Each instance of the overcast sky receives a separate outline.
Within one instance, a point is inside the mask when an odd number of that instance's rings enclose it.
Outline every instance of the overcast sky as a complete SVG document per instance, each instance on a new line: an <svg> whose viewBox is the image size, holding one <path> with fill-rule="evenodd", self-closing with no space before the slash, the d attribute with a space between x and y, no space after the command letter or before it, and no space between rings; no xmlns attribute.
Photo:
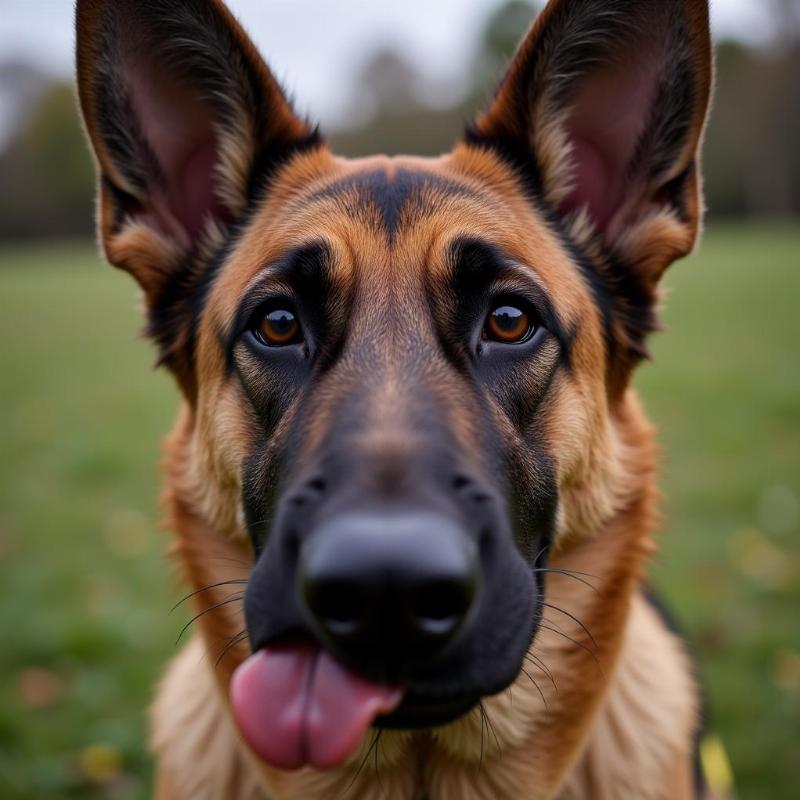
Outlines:
<svg viewBox="0 0 800 800"><path fill-rule="evenodd" d="M354 74L367 52L384 43L392 44L407 53L435 85L450 87L453 94L458 92L483 21L503 0L229 0L228 4L243 23L285 85L296 95L298 108L324 123L341 121L343 102ZM19 56L39 62L52 72L69 75L72 62L72 0L0 0L0 59ZM714 0L713 23L717 35L734 36L755 41L766 39L770 29L765 0Z"/></svg>

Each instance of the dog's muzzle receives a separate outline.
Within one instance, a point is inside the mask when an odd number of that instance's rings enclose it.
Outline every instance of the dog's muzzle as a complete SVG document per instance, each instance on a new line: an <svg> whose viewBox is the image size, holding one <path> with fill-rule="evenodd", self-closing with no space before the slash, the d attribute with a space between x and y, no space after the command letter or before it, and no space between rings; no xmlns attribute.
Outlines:
<svg viewBox="0 0 800 800"><path fill-rule="evenodd" d="M260 649L237 670L231 688L233 713L243 735L254 751L272 765L289 769L308 763L321 768L333 766L346 759L378 716L391 714L405 698L403 689L390 683L367 680L362 673L390 675L393 662L428 662L444 654L456 641L472 610L481 584L477 545L456 523L440 513L423 510L382 514L372 511L342 513L319 526L301 545L296 574L296 594L307 624L323 647L305 640L287 641ZM358 672L347 667L348 663L358 665Z"/></svg>

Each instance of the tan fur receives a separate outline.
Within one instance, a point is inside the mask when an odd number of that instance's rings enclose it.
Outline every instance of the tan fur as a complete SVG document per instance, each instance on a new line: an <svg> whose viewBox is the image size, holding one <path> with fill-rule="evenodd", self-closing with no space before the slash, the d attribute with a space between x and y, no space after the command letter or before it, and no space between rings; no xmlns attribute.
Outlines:
<svg viewBox="0 0 800 800"><path fill-rule="evenodd" d="M318 800L337 797L402 800L684 800L693 798L691 753L698 714L697 693L683 647L640 595L657 521L656 452L651 428L629 383L637 346L617 307L608 331L596 297L559 233L524 189L515 168L496 150L463 142L438 159L372 157L345 161L318 144L302 150L278 167L217 265L195 327L176 319L163 358L178 379L185 401L166 449L164 499L174 558L197 616L195 637L175 659L162 681L152 713L152 745L158 760L156 800ZM413 422L403 370L419 336L425 355L415 360L415 378L434 397L448 431L474 476L492 478L480 445L484 410L499 436L520 457L521 485L538 486L522 433L493 397L480 409L465 377L446 363L428 312L430 287L449 292L452 243L473 237L492 242L551 299L571 338L569 369L557 370L560 346L551 338L516 380L533 391L553 376L536 422L550 449L558 501L543 619L522 670L508 690L484 700L485 718L476 710L444 727L412 732L383 731L374 748L371 734L337 770L284 772L268 767L247 750L231 721L227 698L232 672L248 656L241 597L254 560L242 505L244 466L264 428L241 380L231 379L220 339L255 283L284 288L271 266L289 249L320 240L329 252L330 280L339 288L358 290L348 334L376 344L367 361L379 385L366 399L363 429L348 442L350 456L370 465L374 480L390 486L412 454L426 444ZM136 276L151 311L186 266L187 251L200 272L231 237L225 216L211 218L192 243L158 192L128 185L103 138L94 71L105 18L116 8L106 0L78 0L78 74L82 110L100 174L98 226L108 259ZM705 1L681 0L700 77L687 139L657 187L636 183L609 224L616 255L629 274L614 274L607 246L585 208L566 214L563 227L611 287L633 278L643 303L655 302L663 269L694 246L701 214L697 149L702 136L710 70ZM523 95L529 114L520 116L520 95L535 48L552 46L547 27L570 7L569 0L552 0L528 34L488 111L475 124L485 137L516 137L536 155L542 199L556 210L573 187L575 149L566 132L571 107L560 107L553 86ZM248 203L248 180L260 146L282 146L310 137L310 126L296 116L252 44L220 0L207 6L233 38L235 65L246 64L254 83L240 88L246 101L254 91L271 114L261 127L245 102L230 119L211 119L219 147L213 167L216 197L236 219ZM280 452L290 433L302 435L296 461L311 463L336 419L337 401L362 382L364 363L346 351L333 370L319 376L311 404L290 399L264 445L265 456ZM387 230L379 203L353 189L359 177L378 172L391 183L402 171L425 176L413 200L401 206L393 231ZM659 190L678 177L683 215L668 206ZM406 320L390 338L377 334L392 313ZM136 197L132 213L120 214L119 192ZM549 50L534 72L538 82L557 53ZM243 374L256 372L246 361L238 365Z"/></svg>
<svg viewBox="0 0 800 800"><path fill-rule="evenodd" d="M509 691L485 703L494 730L487 732L476 714L432 734L382 737L377 770L363 770L352 796L412 798L428 793L429 798L555 798L566 779L574 793L594 777L592 742L599 736L605 746L604 718L630 717L629 724L649 738L650 718L640 713L636 698L617 691L610 709L603 702L617 674L635 677L642 674L618 661L631 599L638 585L655 518L654 458L650 432L632 392L609 409L599 355L604 344L587 324L574 354L579 381L559 383L547 425L562 444L558 454L560 494L558 551L552 565L593 574L594 590L566 576L553 576L546 599L582 619L594 637L598 651L568 616L549 609L544 624L566 633L578 644L544 628L536 638L534 655L544 661L559 687L556 694L543 669L527 665L548 705L524 673ZM252 424L236 384L208 381L201 387L196 410L186 410L170 443L168 459L170 526L177 534L175 552L188 585L198 588L245 574L250 553L241 526L239 476ZM526 237L519 236L517 226L492 217L492 198L506 183L492 156L458 152L442 167L458 174L495 168L480 201L458 200L455 208L464 228L487 231L524 262L536 262L537 272L567 319L586 316L590 301L586 287L563 266L564 254L549 233L537 227L535 214L511 192L504 201L519 204L514 220L531 218ZM220 369L211 338L228 297L240 296L270 253L302 238L304 215L291 227L276 227L267 204L261 225L254 226L235 255L237 268L227 270L216 286L198 351L210 375ZM243 646L234 647L216 668L211 666L224 646L243 626L231 611L235 604L207 613L199 620L207 654L195 680L182 673L180 684L207 697L209 683L224 695L231 672L247 653ZM253 766L269 799L330 797L351 783L359 754L346 767L330 773L279 774L260 765ZM170 719L170 706L159 701L154 714L155 745L175 786L198 779L197 760L172 751L170 729L184 718ZM655 778L663 785L677 768L654 757L632 766L620 752L617 771L609 761L606 782L612 787L623 770L632 781ZM357 258L379 265L380 242L361 230ZM225 600L232 593L229 586L202 592L195 599L198 612ZM228 762L221 774L239 776L236 791L249 792L253 775ZM414 228L414 242L437 240L436 218ZM328 236L334 242L338 226L347 224L343 211L328 210ZM667 651L663 668L683 675L684 661ZM694 707L692 684L678 680L685 708ZM327 423L324 406L312 425L322 433ZM178 693L177 682L168 682L162 694ZM342 261L342 278L357 265ZM386 440L375 440L366 446L386 448ZM236 763L249 764L244 756L227 756ZM342 249L342 258L352 258L354 250ZM218 797L238 796L231 788ZM467 427L462 435L468 440L474 433ZM580 753L588 746L585 767Z"/></svg>
<svg viewBox="0 0 800 800"><path fill-rule="evenodd" d="M522 673L509 692L485 702L493 731L483 730L476 714L428 735L385 735L378 756L378 780L374 769L363 771L352 796L379 797L379 785L388 797L413 798L426 791L431 798L557 797L563 782L576 798L594 781L616 788L622 773L632 782L656 778L665 786L686 754L668 757L675 741L668 731L651 732L653 721L670 709L652 708L652 717L642 712L636 688L614 691L615 681L640 681L645 672L635 665L642 652L620 657L630 607L651 542L649 535L655 521L654 454L650 431L633 392L608 409L598 354L603 342L587 334L575 351L581 381L559 385L549 425L564 444L559 453L560 495L558 551L552 565L592 574L592 589L566 576L552 576L546 600L581 618L595 639L597 649L567 615L549 609L542 632L536 638L534 655L543 660L558 686L557 694L544 670L533 664L526 665L539 689ZM208 384L201 390L197 411L186 409L168 447L170 528L177 533L175 551L188 585L198 588L245 574L249 553L238 513L219 516L226 509L238 508L240 466L250 423L235 385ZM491 225L493 235L526 260L528 248L535 248L538 273L568 317L586 315L587 289L560 267L560 247L544 232L535 240L517 238L515 227L490 219L492 190L505 182L496 169L480 203L463 202L458 216L473 226ZM207 613L200 620L207 656L193 678L184 660L180 679L168 680L161 696L195 691L207 698L215 684L224 695L231 672L247 653L243 646L234 647L217 667L211 667L220 651L242 628L232 605ZM267 798L324 798L350 784L361 753L342 769L329 773L278 774L258 764L253 767ZM213 301L242 293L270 245L277 250L298 235L290 229L275 231L266 208L263 226L256 226L235 256L241 268L225 273L215 290ZM650 630L663 651L662 667L676 681L684 722L675 732L693 726L694 692L680 651L669 647L668 634L640 608L633 628ZM172 726L182 722L169 714L172 707L160 701L154 712L155 745L174 786L198 779L197 761L172 750ZM608 726L618 729L623 718L632 738L646 737L656 752L638 764L608 740ZM458 152L446 168L479 170L490 157ZM203 592L195 598L198 613L231 595L229 586ZM229 764L221 774L239 776L236 791L248 792L254 775ZM372 259L378 245L361 232L359 252ZM598 776L596 763L602 751L607 773ZM224 704L216 702L232 736ZM205 354L208 337L200 339L201 358ZM246 756L227 757L237 763L248 764ZM418 242L425 234L424 226L413 233ZM331 210L330 232L339 224ZM324 430L325 413L314 424ZM519 214L532 215L520 201ZM239 796L230 787L223 796Z"/></svg>
<svg viewBox="0 0 800 800"><path fill-rule="evenodd" d="M531 653L545 663L555 682L535 663L525 665L539 689L523 673L509 690L484 703L493 731L484 730L476 713L430 734L392 734L382 738L377 769L366 769L352 789L354 797L441 798L487 799L520 797L607 800L641 797L632 786L665 786L663 798L692 797L673 782L688 774L690 733L696 723L696 695L681 646L634 593L644 559L651 548L648 534L654 520L653 455L649 429L631 393L614 426L626 457L629 494L592 536L571 544L567 537L553 566L592 574L591 588L566 575L554 575L545 600L581 618L594 637L596 647L568 617L550 609ZM250 761L231 724L222 698L232 669L247 653L236 647L217 665L213 664L222 646L241 629L241 620L227 606L201 617L204 645L195 640L173 664L161 689L153 712L154 746L175 793L162 795L171 800L194 797L251 797L256 783L269 800L329 798L349 784L368 744L342 769L328 773L281 774ZM238 574L236 563L249 557L246 545L222 539L182 505L179 490L167 498L177 536L176 552L191 586L203 586ZM185 417L170 442L168 473L176 487L192 437L189 417ZM230 586L201 593L197 610L209 607L231 594ZM193 735L187 738L179 733L192 717ZM202 756L207 747L220 757ZM556 631L566 632L575 642L567 640Z"/></svg>
<svg viewBox="0 0 800 800"><path fill-rule="evenodd" d="M693 796L690 781L691 741L697 714L696 694L682 643L664 628L650 606L636 596L633 602L624 645L612 684L589 739L559 795L559 800L663 800Z"/></svg>

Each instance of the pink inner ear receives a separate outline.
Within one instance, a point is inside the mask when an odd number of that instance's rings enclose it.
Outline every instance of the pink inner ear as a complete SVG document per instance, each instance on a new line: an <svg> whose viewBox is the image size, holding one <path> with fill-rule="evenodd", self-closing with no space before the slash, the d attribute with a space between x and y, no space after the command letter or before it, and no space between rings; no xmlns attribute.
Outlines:
<svg viewBox="0 0 800 800"><path fill-rule="evenodd" d="M224 218L225 210L215 191L215 166L218 160L218 142L209 110L187 84L156 73L151 67L130 64L128 69L133 106L143 133L160 166L163 182L152 181L150 195L142 216L146 222L179 239L182 246L187 247L202 231L209 218Z"/></svg>
<svg viewBox="0 0 800 800"><path fill-rule="evenodd" d="M214 168L217 161L217 147L216 136L196 147L185 159L182 165L176 170L175 177L177 187L172 199L177 215L192 236L199 234L209 217L219 218L224 216L224 211L214 192Z"/></svg>
<svg viewBox="0 0 800 800"><path fill-rule="evenodd" d="M586 207L598 230L612 239L619 225L618 214L624 208L625 216L636 211L627 205L641 187L642 175L631 174L630 168L651 113L658 72L658 59L651 56L645 59L635 57L630 64L612 66L583 80L573 102L573 110L567 123L568 135L573 145L574 189L562 204L562 211L567 212Z"/></svg>

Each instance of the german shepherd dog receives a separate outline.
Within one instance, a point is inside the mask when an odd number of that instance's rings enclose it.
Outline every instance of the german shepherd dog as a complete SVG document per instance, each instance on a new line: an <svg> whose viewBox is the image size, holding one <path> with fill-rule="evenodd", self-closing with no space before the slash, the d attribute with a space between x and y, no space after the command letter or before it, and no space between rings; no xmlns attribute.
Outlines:
<svg viewBox="0 0 800 800"><path fill-rule="evenodd" d="M165 500L177 561L197 609L196 637L168 668L151 716L160 800L365 798L451 800L667 800L709 796L694 767L699 696L684 647L647 597L644 571L657 521L656 454L652 430L629 383L657 322L658 284L667 266L693 249L702 214L698 155L710 93L712 62L706 0L551 0L527 33L490 103L448 154L431 160L409 157L338 158L292 105L222 0L77 0L77 64L80 104L99 172L99 232L107 259L133 275L143 289L149 333L182 392L182 410L167 444Z"/></svg>

